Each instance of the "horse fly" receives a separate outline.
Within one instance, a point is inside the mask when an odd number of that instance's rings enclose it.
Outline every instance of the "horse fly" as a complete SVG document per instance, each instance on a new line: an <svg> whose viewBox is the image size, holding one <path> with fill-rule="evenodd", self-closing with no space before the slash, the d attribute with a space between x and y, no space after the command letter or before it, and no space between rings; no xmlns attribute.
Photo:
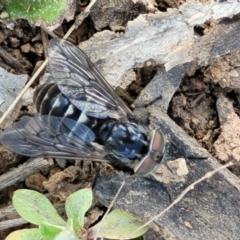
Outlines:
<svg viewBox="0 0 240 240"><path fill-rule="evenodd" d="M114 91L109 84L98 71L90 60L79 48L67 41L56 39L51 39L49 49L49 65L50 71L55 83L47 83L42 85L35 91L34 100L37 109L40 115L35 117L29 117L17 122L5 130L0 136L0 142L8 149L18 154L31 157L51 157L61 159L71 159L78 158L98 160L106 159L110 163L117 166L131 168L137 175L148 175L161 162L164 157L165 149L165 141L163 133L160 129L156 129L152 133L145 127L138 124L131 111Z"/></svg>

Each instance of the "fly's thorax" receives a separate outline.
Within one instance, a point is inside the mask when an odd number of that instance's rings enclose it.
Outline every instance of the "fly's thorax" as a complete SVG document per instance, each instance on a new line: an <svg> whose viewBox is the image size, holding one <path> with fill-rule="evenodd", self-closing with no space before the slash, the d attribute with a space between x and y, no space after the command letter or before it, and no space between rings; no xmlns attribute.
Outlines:
<svg viewBox="0 0 240 240"><path fill-rule="evenodd" d="M165 152L165 138L163 133L160 129L154 130L151 135L148 130L132 121L124 120L118 121L114 120L110 120L102 124L99 133L100 137L108 152L108 156L110 157L112 161L117 160L117 164L124 167L128 167L132 168L137 175L145 176L152 172L159 163L163 160Z"/></svg>
<svg viewBox="0 0 240 240"><path fill-rule="evenodd" d="M138 125L134 122L131 122L127 120L115 121L117 120L111 120L102 124L102 125L99 131L100 138L105 146L109 156L113 158L113 160L118 160L122 165L127 167L134 168L135 165L141 161L142 157L146 155L148 151L150 142L147 136L146 130L142 126Z"/></svg>

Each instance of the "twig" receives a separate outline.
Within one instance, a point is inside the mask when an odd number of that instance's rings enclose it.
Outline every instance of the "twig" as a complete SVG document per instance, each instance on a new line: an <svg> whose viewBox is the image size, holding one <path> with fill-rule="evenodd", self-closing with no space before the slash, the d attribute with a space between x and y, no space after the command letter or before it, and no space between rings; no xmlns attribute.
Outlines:
<svg viewBox="0 0 240 240"><path fill-rule="evenodd" d="M49 40L47 34L48 33L44 30L46 29L41 26L41 37L43 45L43 48L45 60L48 56L48 50L47 52Z"/></svg>
<svg viewBox="0 0 240 240"><path fill-rule="evenodd" d="M82 23L85 18L89 15L91 7L95 4L96 0L92 0L86 8L77 16L75 21L74 23L68 31L63 38L63 39L67 39L72 32Z"/></svg>
<svg viewBox="0 0 240 240"><path fill-rule="evenodd" d="M26 71L22 66L17 59L13 57L13 56L0 46L0 57L4 59L5 62L11 66L14 70L18 69L18 72L24 74L26 73Z"/></svg>
<svg viewBox="0 0 240 240"><path fill-rule="evenodd" d="M85 18L90 14L90 10L92 7L96 2L96 0L92 0L89 4L84 10L85 11L81 12L82 13L78 15L74 23L76 29L79 25L80 25Z"/></svg>
<svg viewBox="0 0 240 240"><path fill-rule="evenodd" d="M97 240L99 232L101 228L102 224L104 221L106 217L110 211L116 200L120 193L122 189L125 184L125 180L124 180L118 190L118 191L112 201L103 217L100 223L99 224L98 228L95 235L94 240Z"/></svg>
<svg viewBox="0 0 240 240"><path fill-rule="evenodd" d="M147 226L155 220L162 216L162 215L168 211L180 201L190 190L193 190L196 185L201 182L207 179L212 177L215 174L223 169L227 168L228 167L233 165L233 162L230 162L212 171L208 172L201 178L191 184L184 190L182 192L170 205L157 215L152 218L147 222L143 225L135 230L133 233L137 232L138 231Z"/></svg>
<svg viewBox="0 0 240 240"><path fill-rule="evenodd" d="M10 205L3 208L0 208L0 219L4 218L7 219L7 217L15 214L16 216L16 209L12 206L14 205Z"/></svg>
<svg viewBox="0 0 240 240"><path fill-rule="evenodd" d="M8 229L12 227L16 227L21 225L29 223L24 219L22 218L17 218L19 219L6 220L2 222L0 222L0 230Z"/></svg>
<svg viewBox="0 0 240 240"><path fill-rule="evenodd" d="M47 160L43 159L39 160L39 158L35 159L29 159L31 160L21 165L17 168L15 168L12 170L0 176L0 183L1 183L0 187L0 191L7 187L8 187L18 182L19 181L21 181L30 175L49 166L49 164Z"/></svg>
<svg viewBox="0 0 240 240"><path fill-rule="evenodd" d="M58 34L57 36L54 32L49 31L44 24L41 24L41 29L45 31L47 34L53 38L58 38Z"/></svg>
<svg viewBox="0 0 240 240"><path fill-rule="evenodd" d="M33 76L25 86L22 90L21 93L20 93L9 107L7 110L0 119L0 124L2 124L2 123L10 112L12 111L15 106L19 101L24 94L27 90L32 84L41 72L44 69L48 62L48 58L47 58L35 73Z"/></svg>

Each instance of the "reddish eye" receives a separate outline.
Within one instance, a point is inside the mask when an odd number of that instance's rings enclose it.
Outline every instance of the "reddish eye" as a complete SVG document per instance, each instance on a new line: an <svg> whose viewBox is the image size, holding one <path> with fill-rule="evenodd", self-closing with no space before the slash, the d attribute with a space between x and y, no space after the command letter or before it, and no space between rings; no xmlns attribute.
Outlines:
<svg viewBox="0 0 240 240"><path fill-rule="evenodd" d="M142 161L139 167L138 168L135 172L139 175L146 175L148 174L155 168L156 164L156 163L152 157L146 156Z"/></svg>
<svg viewBox="0 0 240 240"><path fill-rule="evenodd" d="M165 145L165 141L163 133L159 130L155 130L153 135L152 138L150 148L150 150L157 152L163 152L164 150Z"/></svg>

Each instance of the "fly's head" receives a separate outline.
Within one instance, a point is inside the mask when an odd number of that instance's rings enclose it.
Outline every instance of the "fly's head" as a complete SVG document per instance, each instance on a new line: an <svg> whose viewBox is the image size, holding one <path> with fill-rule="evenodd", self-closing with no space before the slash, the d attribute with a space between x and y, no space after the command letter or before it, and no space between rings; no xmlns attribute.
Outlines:
<svg viewBox="0 0 240 240"><path fill-rule="evenodd" d="M108 153L110 157L118 160L123 166L127 166L133 169L139 175L147 175L160 163L164 156L165 146L165 142L163 133L159 130L155 130L150 138L149 138L146 130L142 126L138 125L134 122L126 121L127 120L117 121L111 120L103 124L100 129L99 134Z"/></svg>
<svg viewBox="0 0 240 240"><path fill-rule="evenodd" d="M137 164L134 168L134 173L135 171L138 175L143 176L147 175L153 171L163 159L164 157L165 152L165 148L166 142L165 144L165 139L164 135L160 129L158 129L153 131L147 154L143 157L139 164Z"/></svg>

